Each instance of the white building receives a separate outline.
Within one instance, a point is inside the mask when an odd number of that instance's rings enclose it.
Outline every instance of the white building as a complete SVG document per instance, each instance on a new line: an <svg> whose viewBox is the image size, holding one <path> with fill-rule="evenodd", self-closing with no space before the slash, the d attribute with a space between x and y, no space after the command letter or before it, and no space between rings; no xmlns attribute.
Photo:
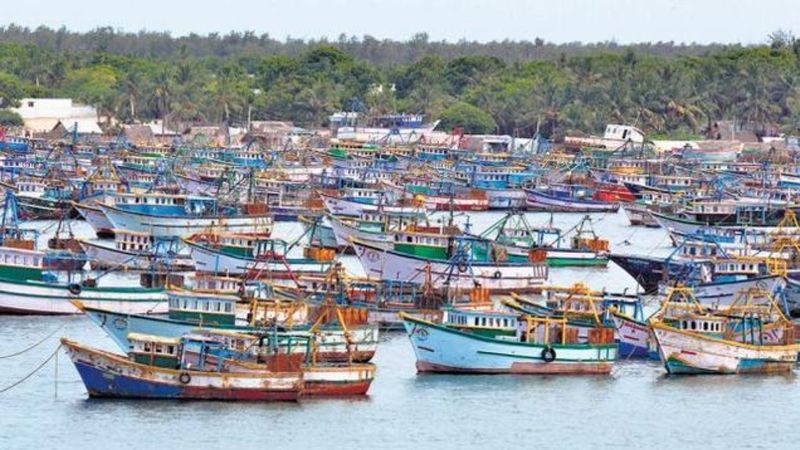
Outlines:
<svg viewBox="0 0 800 450"><path fill-rule="evenodd" d="M23 119L26 132L37 133L51 132L60 122L66 127L79 123L80 132L95 133L103 133L98 124L98 115L96 109L92 106L73 103L72 99L46 98L22 98L18 108L13 108Z"/></svg>

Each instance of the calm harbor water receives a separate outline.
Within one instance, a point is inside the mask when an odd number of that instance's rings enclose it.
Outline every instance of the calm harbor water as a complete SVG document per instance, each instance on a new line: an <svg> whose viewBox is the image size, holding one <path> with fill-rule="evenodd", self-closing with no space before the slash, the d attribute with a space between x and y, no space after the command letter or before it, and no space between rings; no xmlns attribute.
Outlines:
<svg viewBox="0 0 800 450"><path fill-rule="evenodd" d="M58 375L52 362L19 386L0 395L0 449L35 449L56 447L64 449L229 448L431 448L443 449L480 448L796 448L793 428L800 420L800 379L796 376L735 376L667 377L658 362L620 361L610 377L416 375L412 350L404 334L385 335L375 359L379 372L367 399L307 399L297 404L260 404L201 402L89 400L76 371L63 353L58 356ZM0 390L28 374L55 350L60 335L91 345L116 350L105 334L84 317L0 317ZM597 232L611 241L613 251L660 254L670 251L663 231L628 227L623 212L598 217ZM617 291L635 286L633 280L612 264L608 269L564 269L552 271L552 283L584 282L593 287ZM481 231L501 215L472 215L473 231ZM281 223L274 234L288 239L301 233L295 225ZM567 229L580 219L581 215L556 215L555 224ZM55 335L33 350L12 358L1 358L36 343L55 330ZM543 224L548 215L530 214L532 224ZM358 268L358 262L346 256L347 267ZM75 228L78 234L88 232L81 222ZM116 283L127 280L120 276L103 281Z"/></svg>

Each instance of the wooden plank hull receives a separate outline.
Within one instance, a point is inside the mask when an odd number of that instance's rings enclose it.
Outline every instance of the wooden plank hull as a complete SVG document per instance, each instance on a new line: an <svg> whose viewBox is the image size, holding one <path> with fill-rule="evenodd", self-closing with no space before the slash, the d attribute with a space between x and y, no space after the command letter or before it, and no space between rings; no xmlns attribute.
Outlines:
<svg viewBox="0 0 800 450"><path fill-rule="evenodd" d="M134 363L121 356L85 347L67 340L61 340L81 377L90 397L140 399L224 400L237 401L298 401L303 389L302 372L286 372L272 373L264 371L254 372L221 372L181 371ZM188 374L189 382L180 381L183 374Z"/></svg>
<svg viewBox="0 0 800 450"><path fill-rule="evenodd" d="M754 346L698 335L694 333L676 329L660 323L651 323L658 348L659 355L669 374L705 374L778 373L791 373L797 361L797 355L800 350L800 345L770 345Z"/></svg>

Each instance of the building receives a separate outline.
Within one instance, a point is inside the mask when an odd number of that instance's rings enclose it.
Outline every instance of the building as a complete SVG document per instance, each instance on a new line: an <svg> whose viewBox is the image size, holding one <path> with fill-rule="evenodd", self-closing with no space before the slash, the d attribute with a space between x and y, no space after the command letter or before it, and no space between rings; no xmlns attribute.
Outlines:
<svg viewBox="0 0 800 450"><path fill-rule="evenodd" d="M78 123L79 132L96 133L102 133L98 124L98 115L96 109L92 106L73 103L73 99L47 98L23 98L20 102L20 106L12 109L23 118L25 135L33 135L54 132L60 122L66 128L74 128L74 124Z"/></svg>
<svg viewBox="0 0 800 450"><path fill-rule="evenodd" d="M96 138L102 135L103 131L95 120L85 119L80 119L70 118L72 119L59 120L52 129L45 133L36 133L39 135L48 139L56 140L61 139L70 139L74 136L81 138Z"/></svg>

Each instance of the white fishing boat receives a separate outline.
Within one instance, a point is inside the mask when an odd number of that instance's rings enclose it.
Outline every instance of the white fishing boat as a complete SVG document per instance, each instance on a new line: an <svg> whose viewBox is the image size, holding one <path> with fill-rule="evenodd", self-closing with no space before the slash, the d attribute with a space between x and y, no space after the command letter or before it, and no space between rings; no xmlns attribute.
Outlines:
<svg viewBox="0 0 800 450"><path fill-rule="evenodd" d="M92 268L99 269L149 270L155 267L162 267L174 270L194 270L194 264L187 254L180 253L180 241L172 239L157 240L152 235L116 229L110 229L115 238L111 244L106 241L79 239L80 244L89 258Z"/></svg>
<svg viewBox="0 0 800 450"><path fill-rule="evenodd" d="M252 232L270 230L273 223L271 214L264 214L237 216L166 216L149 214L124 210L113 206L101 205L101 209L112 224L114 228L125 229L131 231L150 234L156 237L185 237L202 231L206 229L215 228L233 232Z"/></svg>
<svg viewBox="0 0 800 450"><path fill-rule="evenodd" d="M729 374L752 373L791 373L796 365L800 344L795 343L793 325L783 314L769 292L756 288L742 291L730 306L716 311L707 310L694 298L690 288L673 288L659 311L649 320L658 348L659 355L669 374Z"/></svg>
<svg viewBox="0 0 800 450"><path fill-rule="evenodd" d="M543 264L500 262L494 262L435 260L403 253L393 250L386 250L378 245L364 241L353 239L352 244L358 257L368 276L384 280L408 282L422 284L428 277L435 287L445 286L472 289L476 284L495 292L530 292L539 290L546 280L548 275L547 266Z"/></svg>
<svg viewBox="0 0 800 450"><path fill-rule="evenodd" d="M77 300L88 306L126 314L155 314L168 312L166 290L135 287L85 287L78 284L56 284L39 281L0 279L0 313L5 314L38 315L58 315L77 314L82 311L72 303Z"/></svg>

